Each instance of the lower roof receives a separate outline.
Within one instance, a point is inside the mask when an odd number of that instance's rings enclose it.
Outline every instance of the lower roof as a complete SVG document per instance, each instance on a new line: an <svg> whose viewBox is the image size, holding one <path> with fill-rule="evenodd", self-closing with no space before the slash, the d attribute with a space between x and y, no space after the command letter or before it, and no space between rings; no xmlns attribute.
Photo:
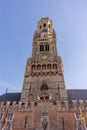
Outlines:
<svg viewBox="0 0 87 130"><path fill-rule="evenodd" d="M10 102L16 101L18 104L18 100L19 102L20 100L21 93L6 93L0 96L0 101L7 102L8 101L12 101Z"/></svg>
<svg viewBox="0 0 87 130"><path fill-rule="evenodd" d="M70 105L72 102L72 100L77 100L77 102L80 100L87 100L87 90L83 89L85 90L81 89L68 89L67 92L68 98ZM5 101L3 102L12 101L10 102L16 101L17 104L19 100L20 102L21 93L6 93L0 96L0 101Z"/></svg>
<svg viewBox="0 0 87 130"><path fill-rule="evenodd" d="M87 100L87 89L68 89L67 91L69 102L70 104L72 101L73 100L77 100L77 102L80 100Z"/></svg>

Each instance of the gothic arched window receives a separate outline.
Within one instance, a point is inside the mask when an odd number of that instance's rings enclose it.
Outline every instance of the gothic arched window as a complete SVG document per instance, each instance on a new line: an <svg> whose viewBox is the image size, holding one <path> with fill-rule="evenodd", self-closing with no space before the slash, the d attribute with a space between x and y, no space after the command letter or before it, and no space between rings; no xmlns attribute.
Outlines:
<svg viewBox="0 0 87 130"><path fill-rule="evenodd" d="M40 51L44 51L44 45L40 45Z"/></svg>
<svg viewBox="0 0 87 130"><path fill-rule="evenodd" d="M45 51L49 51L49 45L45 45Z"/></svg>
<svg viewBox="0 0 87 130"><path fill-rule="evenodd" d="M43 27L46 27L46 23L45 24L44 22Z"/></svg>
<svg viewBox="0 0 87 130"><path fill-rule="evenodd" d="M47 67L47 69L51 69L51 64L48 64Z"/></svg>
<svg viewBox="0 0 87 130"><path fill-rule="evenodd" d="M55 64L53 64L53 68L56 69L57 69L57 65Z"/></svg>
<svg viewBox="0 0 87 130"><path fill-rule="evenodd" d="M39 63L37 66L38 71L39 70L41 69L41 65Z"/></svg>
<svg viewBox="0 0 87 130"><path fill-rule="evenodd" d="M45 68L46 70L46 65L44 63L42 66L43 71Z"/></svg>
<svg viewBox="0 0 87 130"><path fill-rule="evenodd" d="M40 89L43 90L48 90L48 85L45 83L42 84Z"/></svg>
<svg viewBox="0 0 87 130"><path fill-rule="evenodd" d="M34 65L32 65L32 69L34 70L36 66Z"/></svg>

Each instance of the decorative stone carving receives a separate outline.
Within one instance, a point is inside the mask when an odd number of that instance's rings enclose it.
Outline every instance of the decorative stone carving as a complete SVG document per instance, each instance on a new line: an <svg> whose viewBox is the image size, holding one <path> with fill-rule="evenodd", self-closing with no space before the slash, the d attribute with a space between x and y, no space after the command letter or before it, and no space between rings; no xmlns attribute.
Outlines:
<svg viewBox="0 0 87 130"><path fill-rule="evenodd" d="M44 130L49 129L49 122L48 111L46 110L45 109L42 113L42 127Z"/></svg>

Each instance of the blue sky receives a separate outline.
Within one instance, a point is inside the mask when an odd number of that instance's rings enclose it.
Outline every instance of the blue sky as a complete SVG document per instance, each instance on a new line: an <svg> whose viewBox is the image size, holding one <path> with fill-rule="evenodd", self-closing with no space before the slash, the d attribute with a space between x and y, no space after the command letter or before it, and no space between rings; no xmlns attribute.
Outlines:
<svg viewBox="0 0 87 130"><path fill-rule="evenodd" d="M28 57L31 57L32 51L32 42L34 31L36 30L37 26L37 22L43 17L48 17L53 20L53 24L56 32L57 38L58 55L62 56L63 63L64 67L64 74L66 86L67 89L86 89L87 87L87 0L43 0L45 1L39 0L1 0L0 3L0 94L6 93L5 92L6 88L8 88L8 92L20 92L22 89L24 74L26 63Z"/></svg>

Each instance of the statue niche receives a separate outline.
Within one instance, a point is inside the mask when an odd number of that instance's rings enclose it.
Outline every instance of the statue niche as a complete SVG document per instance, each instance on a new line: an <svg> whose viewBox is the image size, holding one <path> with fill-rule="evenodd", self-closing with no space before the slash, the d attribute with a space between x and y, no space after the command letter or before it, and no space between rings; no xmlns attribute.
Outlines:
<svg viewBox="0 0 87 130"><path fill-rule="evenodd" d="M45 109L42 113L42 126L44 130L46 130L48 128L49 122L48 111L46 110Z"/></svg>

